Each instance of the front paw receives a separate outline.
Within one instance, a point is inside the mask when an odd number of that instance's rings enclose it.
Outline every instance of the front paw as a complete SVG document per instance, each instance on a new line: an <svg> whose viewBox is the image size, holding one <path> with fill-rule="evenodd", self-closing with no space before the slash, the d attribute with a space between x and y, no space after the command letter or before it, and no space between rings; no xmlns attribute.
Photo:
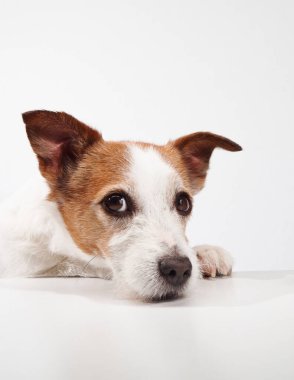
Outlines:
<svg viewBox="0 0 294 380"><path fill-rule="evenodd" d="M199 264L200 270L204 278L205 277L227 276L231 275L232 269L233 260L231 256L228 252L223 249L219 247L207 245L200 245L202 246L197 246L193 248L196 254Z"/></svg>

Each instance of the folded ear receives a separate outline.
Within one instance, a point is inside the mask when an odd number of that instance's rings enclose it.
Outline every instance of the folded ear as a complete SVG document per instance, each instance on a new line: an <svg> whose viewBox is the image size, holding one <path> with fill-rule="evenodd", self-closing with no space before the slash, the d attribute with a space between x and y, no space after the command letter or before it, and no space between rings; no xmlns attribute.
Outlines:
<svg viewBox="0 0 294 380"><path fill-rule="evenodd" d="M37 156L41 173L48 181L50 185L54 185L54 183L65 176L70 169L74 167L88 147L92 145L97 141L102 139L101 134L73 117L63 112L55 112L40 110L42 111L33 111L27 112L22 115L26 128L28 138L33 149Z"/></svg>
<svg viewBox="0 0 294 380"><path fill-rule="evenodd" d="M195 192L201 190L204 184L209 165L209 161L213 151L216 148L221 148L233 152L243 150L240 146L234 142L224 137L208 132L198 132L180 138L172 142L173 146L180 152L188 172L192 187Z"/></svg>

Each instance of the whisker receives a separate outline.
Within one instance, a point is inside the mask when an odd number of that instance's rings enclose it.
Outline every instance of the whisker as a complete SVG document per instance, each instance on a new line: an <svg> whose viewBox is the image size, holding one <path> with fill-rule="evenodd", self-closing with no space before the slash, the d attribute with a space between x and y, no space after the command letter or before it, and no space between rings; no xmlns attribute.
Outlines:
<svg viewBox="0 0 294 380"><path fill-rule="evenodd" d="M90 264L94 259L98 257L99 253L103 254L102 255L102 257L106 257L106 255L104 251L101 247L100 245L99 247L97 243L98 251L98 253L91 258L86 264L83 268L81 274L81 276L84 276L86 270Z"/></svg>
<svg viewBox="0 0 294 380"><path fill-rule="evenodd" d="M81 276L84 276L85 272L87 268L94 259L98 257L98 254L97 254L91 258L86 264L83 268L81 274Z"/></svg>

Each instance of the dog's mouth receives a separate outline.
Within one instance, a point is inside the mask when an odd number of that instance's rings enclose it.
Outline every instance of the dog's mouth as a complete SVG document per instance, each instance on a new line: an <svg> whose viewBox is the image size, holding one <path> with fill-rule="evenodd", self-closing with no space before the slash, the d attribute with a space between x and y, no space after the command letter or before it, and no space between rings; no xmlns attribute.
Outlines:
<svg viewBox="0 0 294 380"><path fill-rule="evenodd" d="M122 296L127 298L136 300L148 303L155 303L172 301L180 298L184 296L187 290L191 283L189 278L182 286L177 285L173 285L167 282L163 279L155 275L144 281L140 281L138 285L136 282L125 281L118 277L115 278L117 292Z"/></svg>
<svg viewBox="0 0 294 380"><path fill-rule="evenodd" d="M183 297L183 291L182 293L176 292L170 292L168 293L163 295L157 296L152 297L150 300L146 300L146 302L157 303L161 302L165 302L174 301L175 300Z"/></svg>
<svg viewBox="0 0 294 380"><path fill-rule="evenodd" d="M188 288L190 284L190 281L187 281L184 285L180 286L175 286L161 282L159 282L155 288L154 285L151 293L141 292L138 288L135 292L135 298L147 303L152 303L167 302L175 300L184 297Z"/></svg>

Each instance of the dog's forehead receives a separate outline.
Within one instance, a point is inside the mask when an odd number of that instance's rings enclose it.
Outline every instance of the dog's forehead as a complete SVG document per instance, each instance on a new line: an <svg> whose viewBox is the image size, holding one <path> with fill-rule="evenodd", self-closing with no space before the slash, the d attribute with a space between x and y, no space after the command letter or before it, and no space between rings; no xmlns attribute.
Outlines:
<svg viewBox="0 0 294 380"><path fill-rule="evenodd" d="M177 190L182 189L184 185L183 180L178 172L175 168L159 150L156 146L135 144L129 144L128 148L130 156L130 164L128 176L133 184L136 192L143 200L150 201L150 196L154 199L161 199L173 194Z"/></svg>
<svg viewBox="0 0 294 380"><path fill-rule="evenodd" d="M189 193L189 182L184 166L178 153L168 146L160 146L146 143L128 142L102 142L94 146L85 157L67 184L68 190L71 194L77 194L77 198L90 202L94 199L102 199L107 192L121 189L127 192L133 188L138 197L150 202L151 196L156 198L163 197L166 199L169 194L174 195L175 191L185 190Z"/></svg>

